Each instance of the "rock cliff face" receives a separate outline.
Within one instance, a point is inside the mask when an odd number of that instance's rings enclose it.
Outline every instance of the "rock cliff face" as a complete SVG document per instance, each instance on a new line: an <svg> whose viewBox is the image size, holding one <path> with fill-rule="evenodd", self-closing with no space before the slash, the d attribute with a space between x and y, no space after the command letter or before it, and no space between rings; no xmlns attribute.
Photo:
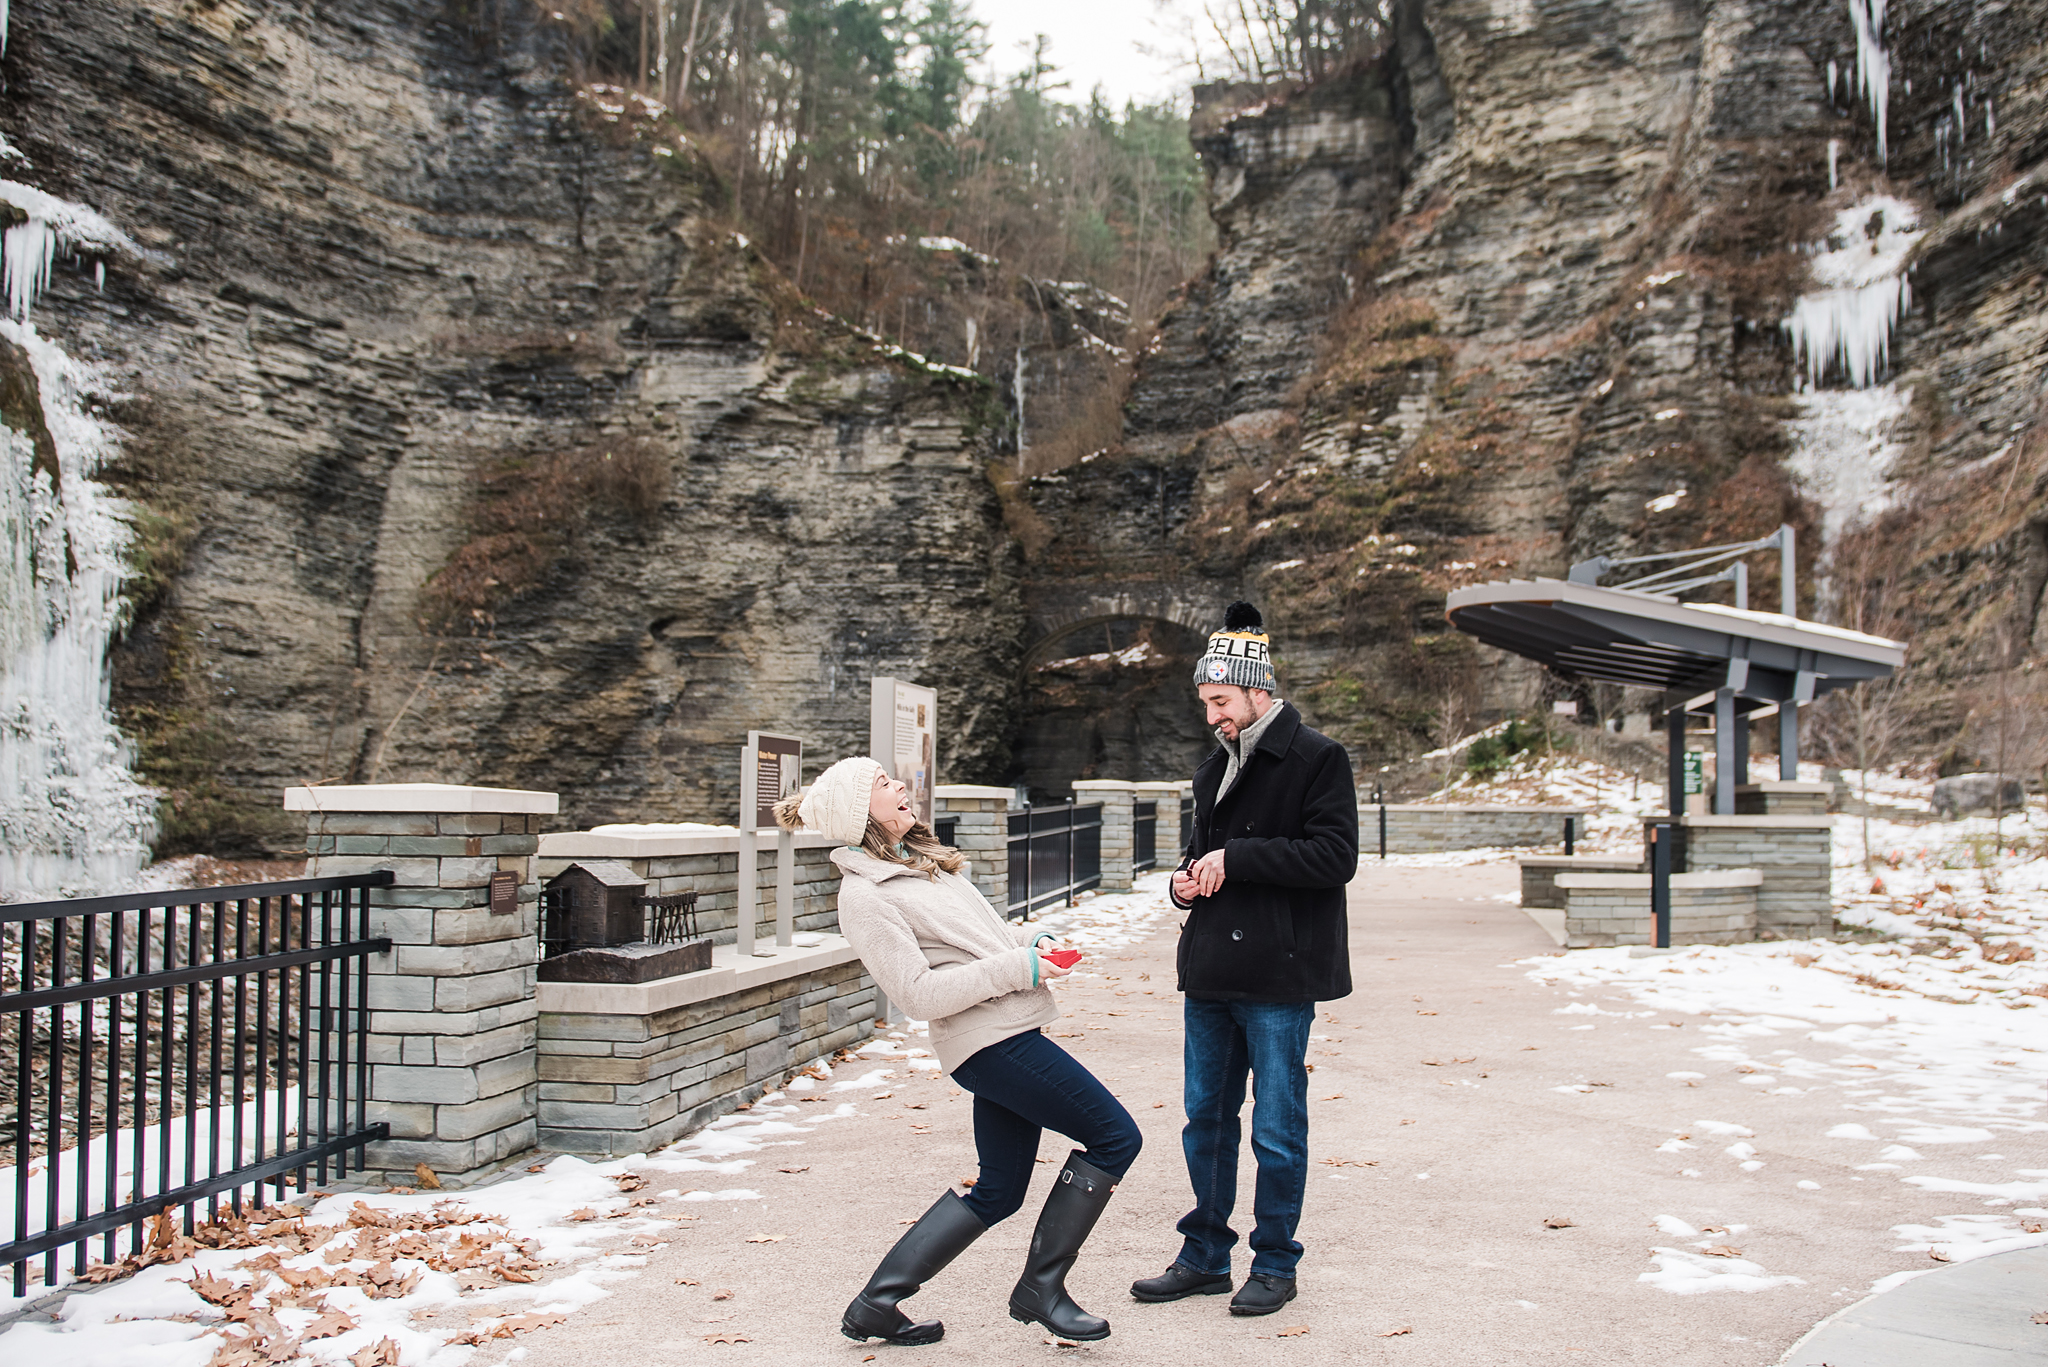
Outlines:
<svg viewBox="0 0 2048 1367"><path fill-rule="evenodd" d="M1246 594L1266 604L1286 692L1370 766L1462 729L1478 710L1529 706L1560 687L1445 634L1442 595L1467 581L1562 571L1574 559L1736 541L1790 522L1804 532L1801 601L1813 610L1816 535L1905 508L1894 630L1917 638L1930 736L1956 721L1940 695L1980 667L1992 625L2039 640L2046 450L2031 432L2041 401L2044 235L2043 6L1901 5L1859 45L1856 4L1634 0L1402 0L1387 49L1358 74L1304 90L1207 89L1198 96L1196 139L1210 173L1221 245L1211 268L1164 319L1134 381L1123 450L1034 493L1057 532L1034 563L1029 597L1087 597L1092 584L1176 585L1172 600L1132 609L1177 621L1178 602ZM1776 606L1775 571L1756 566L1751 602ZM1910 300L1895 330L1884 309Z"/></svg>
<svg viewBox="0 0 2048 1367"><path fill-rule="evenodd" d="M115 701L147 777L171 792L166 846L260 844L281 785L321 780L468 781L560 790L566 821L732 819L745 728L791 729L829 758L866 744L868 677L885 672L947 681L945 774L994 778L1005 766L1020 630L1012 556L984 470L995 416L984 382L900 357L809 313L707 206L712 188L688 153L623 96L577 91L526 5L15 0L0 125L32 165L13 175L106 213L149 253L109 261L102 293L91 262L59 262L34 322L105 371L125 454L104 476L138 504L137 619L117 651Z"/></svg>
<svg viewBox="0 0 2048 1367"><path fill-rule="evenodd" d="M1183 772L1207 742L1184 684L1200 637L1239 594L1267 608L1285 692L1370 768L1558 687L1445 631L1443 593L1466 582L1800 527L1804 603L1816 603L1817 532L1851 543L1860 518L1890 551L1890 621L1917 641L1925 734L1953 728L1985 663L2048 649L2048 439L2040 423L2048 232L2048 0L1989 6L1898 0L1877 30L1858 0L1398 0L1382 54L1311 89L1201 91L1192 132L1212 178L1219 251L1139 347L1120 443L1098 455L1076 426L1062 469L1021 482L1001 462L1019 386L907 356L809 311L710 206L725 202L685 146L625 95L576 85L530 5L499 0L420 6L389 0L14 0L0 128L23 156L4 175L98 210L134 240L117 251L58 256L33 324L104 376L85 416L119 426L121 458L99 476L132 500L132 624L115 652L114 702L147 778L170 793L165 847L261 845L277 787L300 781L450 779L558 789L569 821L730 818L745 728L793 729L827 758L865 744L868 678L886 672L942 684L945 777L1034 784ZM930 313L952 360L1047 378L1020 403L1030 433L1099 381L1123 324L1085 291L1026 309L1037 332L991 343L972 299ZM0 353L9 470L53 469L19 400L33 386ZM983 259L953 252L959 290L1014 293L1032 282L974 283ZM1771 569L1758 565L1752 599L1776 603Z"/></svg>

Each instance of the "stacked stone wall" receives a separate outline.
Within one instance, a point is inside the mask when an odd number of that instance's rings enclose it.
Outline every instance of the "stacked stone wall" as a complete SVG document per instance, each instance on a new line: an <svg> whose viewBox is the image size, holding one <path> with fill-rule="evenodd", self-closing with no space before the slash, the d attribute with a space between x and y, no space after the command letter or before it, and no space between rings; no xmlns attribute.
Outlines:
<svg viewBox="0 0 2048 1367"><path fill-rule="evenodd" d="M663 1145L779 1085L785 1073L858 1042L871 1032L877 993L857 959L659 1012L550 1011L540 1014L539 1140L543 1148L608 1157Z"/></svg>

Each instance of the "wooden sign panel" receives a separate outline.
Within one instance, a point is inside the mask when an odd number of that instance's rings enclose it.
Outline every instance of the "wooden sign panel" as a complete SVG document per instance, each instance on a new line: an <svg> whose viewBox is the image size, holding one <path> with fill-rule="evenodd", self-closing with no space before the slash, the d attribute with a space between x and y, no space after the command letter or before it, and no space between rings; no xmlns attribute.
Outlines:
<svg viewBox="0 0 2048 1367"><path fill-rule="evenodd" d="M489 901L490 913L494 915L507 915L517 913L519 881L517 873L499 870L491 875L489 885Z"/></svg>

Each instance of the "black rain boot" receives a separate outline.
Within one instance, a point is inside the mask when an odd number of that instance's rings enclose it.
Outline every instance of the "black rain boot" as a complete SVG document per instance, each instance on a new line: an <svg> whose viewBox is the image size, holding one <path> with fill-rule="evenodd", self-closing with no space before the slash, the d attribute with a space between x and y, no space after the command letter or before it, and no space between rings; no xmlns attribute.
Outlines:
<svg viewBox="0 0 2048 1367"><path fill-rule="evenodd" d="M1058 1337L1073 1341L1091 1341L1106 1338L1111 1331L1108 1322L1081 1309L1066 1292L1063 1280L1114 1192L1116 1179L1089 1163L1075 1150L1059 1174L1035 1227L1025 1270L1011 1295L1010 1316L1021 1323L1037 1323Z"/></svg>
<svg viewBox="0 0 2048 1367"><path fill-rule="evenodd" d="M862 1292L854 1298L842 1317L841 1333L858 1342L877 1337L902 1346L936 1343L944 1336L941 1321L913 1322L896 1307L898 1302L913 1295L986 1231L985 1227L959 1197L949 1190L901 1237L877 1267Z"/></svg>

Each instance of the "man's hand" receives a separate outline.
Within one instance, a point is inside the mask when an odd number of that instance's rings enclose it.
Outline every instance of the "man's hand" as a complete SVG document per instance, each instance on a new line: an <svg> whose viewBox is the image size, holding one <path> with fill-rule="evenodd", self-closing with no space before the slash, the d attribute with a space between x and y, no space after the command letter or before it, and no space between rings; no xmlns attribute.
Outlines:
<svg viewBox="0 0 2048 1367"><path fill-rule="evenodd" d="M1199 893L1197 881L1190 869L1178 869L1172 874L1171 885L1173 896L1182 904L1190 903Z"/></svg>
<svg viewBox="0 0 2048 1367"><path fill-rule="evenodd" d="M1189 870L1197 896L1213 896L1221 887L1225 880L1224 852L1220 849L1204 854Z"/></svg>

